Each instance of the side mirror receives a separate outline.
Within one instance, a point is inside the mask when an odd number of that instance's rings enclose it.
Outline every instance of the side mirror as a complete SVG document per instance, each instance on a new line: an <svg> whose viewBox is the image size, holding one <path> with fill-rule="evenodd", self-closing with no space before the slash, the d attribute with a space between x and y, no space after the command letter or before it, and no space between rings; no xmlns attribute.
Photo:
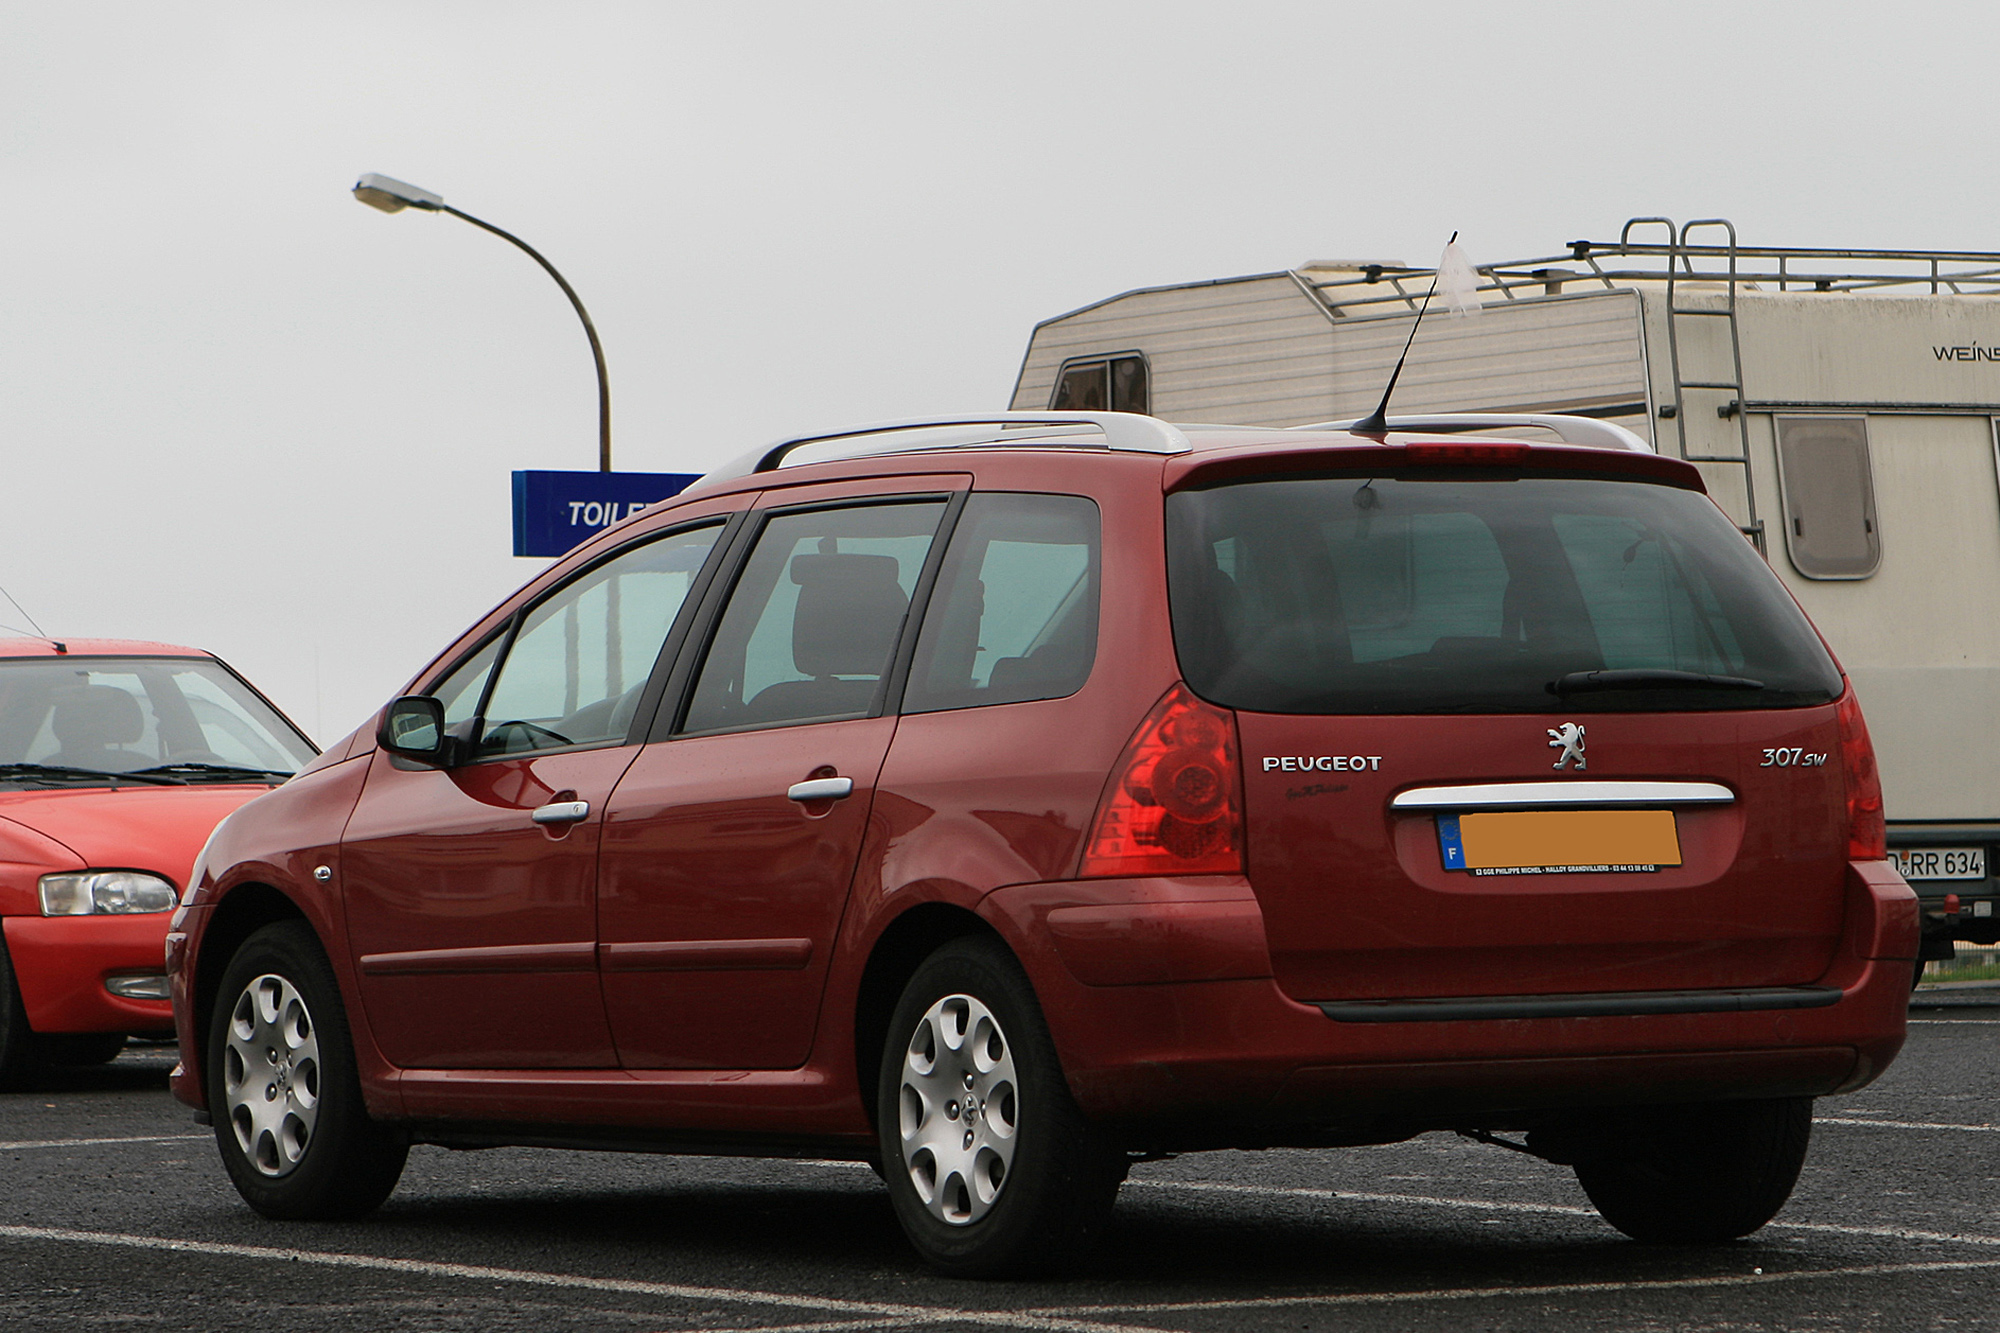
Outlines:
<svg viewBox="0 0 2000 1333"><path fill-rule="evenodd" d="M428 696L403 696L392 701L384 712L377 734L378 745L394 755L439 767L447 766L449 740L445 731L443 705L436 699Z"/></svg>

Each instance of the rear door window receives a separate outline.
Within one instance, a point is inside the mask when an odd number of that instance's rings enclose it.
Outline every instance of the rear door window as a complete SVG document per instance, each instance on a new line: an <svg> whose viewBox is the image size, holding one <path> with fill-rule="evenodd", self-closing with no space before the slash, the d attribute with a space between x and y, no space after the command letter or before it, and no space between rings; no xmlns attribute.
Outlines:
<svg viewBox="0 0 2000 1333"><path fill-rule="evenodd" d="M1184 674L1194 690L1217 703L1261 711L1300 713L1574 712L1793 706L1829 701L1840 692L1839 675L1811 627L1762 561L1706 497L1672 487L1595 479L1535 477L1486 481L1407 477L1287 479L1178 493L1168 498L1172 624ZM1652 672L1653 678L1612 689L1573 692L1576 672ZM1729 681L1661 679L1662 671Z"/></svg>
<svg viewBox="0 0 2000 1333"><path fill-rule="evenodd" d="M682 730L702 732L867 716L875 711L907 617L909 604L946 506L941 500L802 510L773 515L759 535L723 610L695 686Z"/></svg>

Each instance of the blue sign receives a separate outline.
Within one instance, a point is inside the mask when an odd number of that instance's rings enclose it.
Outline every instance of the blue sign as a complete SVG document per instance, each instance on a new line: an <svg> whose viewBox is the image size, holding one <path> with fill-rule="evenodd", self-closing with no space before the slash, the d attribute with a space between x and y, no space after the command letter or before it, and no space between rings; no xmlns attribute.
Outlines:
<svg viewBox="0 0 2000 1333"><path fill-rule="evenodd" d="M681 492L699 478L699 474L575 471L514 471L513 476L513 553L517 556L561 556L605 528Z"/></svg>

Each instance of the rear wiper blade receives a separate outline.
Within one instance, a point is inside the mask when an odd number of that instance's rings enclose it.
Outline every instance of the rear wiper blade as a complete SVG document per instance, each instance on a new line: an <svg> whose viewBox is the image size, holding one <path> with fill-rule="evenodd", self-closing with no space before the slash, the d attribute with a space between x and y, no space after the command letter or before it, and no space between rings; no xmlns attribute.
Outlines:
<svg viewBox="0 0 2000 1333"><path fill-rule="evenodd" d="M184 779L168 774L121 772L78 767L24 762L0 764L0 781L15 778L39 778L55 780L129 780L152 785L185 785Z"/></svg>
<svg viewBox="0 0 2000 1333"><path fill-rule="evenodd" d="M1750 678L1668 669L1603 669L1568 673L1547 684L1549 692L1556 695L1615 690L1695 689L1729 691L1749 691L1765 689L1764 682Z"/></svg>
<svg viewBox="0 0 2000 1333"><path fill-rule="evenodd" d="M207 778L238 778L258 780L271 779L285 780L294 775L290 772L239 765L199 761L185 761L154 766L136 771L149 775L157 775L184 780Z"/></svg>

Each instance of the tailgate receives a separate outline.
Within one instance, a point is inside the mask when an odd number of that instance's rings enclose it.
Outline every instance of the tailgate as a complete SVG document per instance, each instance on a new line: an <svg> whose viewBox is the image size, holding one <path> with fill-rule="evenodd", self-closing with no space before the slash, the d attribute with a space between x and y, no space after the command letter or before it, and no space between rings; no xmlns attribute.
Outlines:
<svg viewBox="0 0 2000 1333"><path fill-rule="evenodd" d="M1325 717L1240 713L1250 881L1263 909L1280 986L1302 1001L1781 986L1811 982L1826 970L1841 931L1845 833L1833 707L1765 713L1594 715L1582 719L1587 770L1551 769L1564 719L1537 717ZM1766 765L1766 750L1799 759Z"/></svg>

